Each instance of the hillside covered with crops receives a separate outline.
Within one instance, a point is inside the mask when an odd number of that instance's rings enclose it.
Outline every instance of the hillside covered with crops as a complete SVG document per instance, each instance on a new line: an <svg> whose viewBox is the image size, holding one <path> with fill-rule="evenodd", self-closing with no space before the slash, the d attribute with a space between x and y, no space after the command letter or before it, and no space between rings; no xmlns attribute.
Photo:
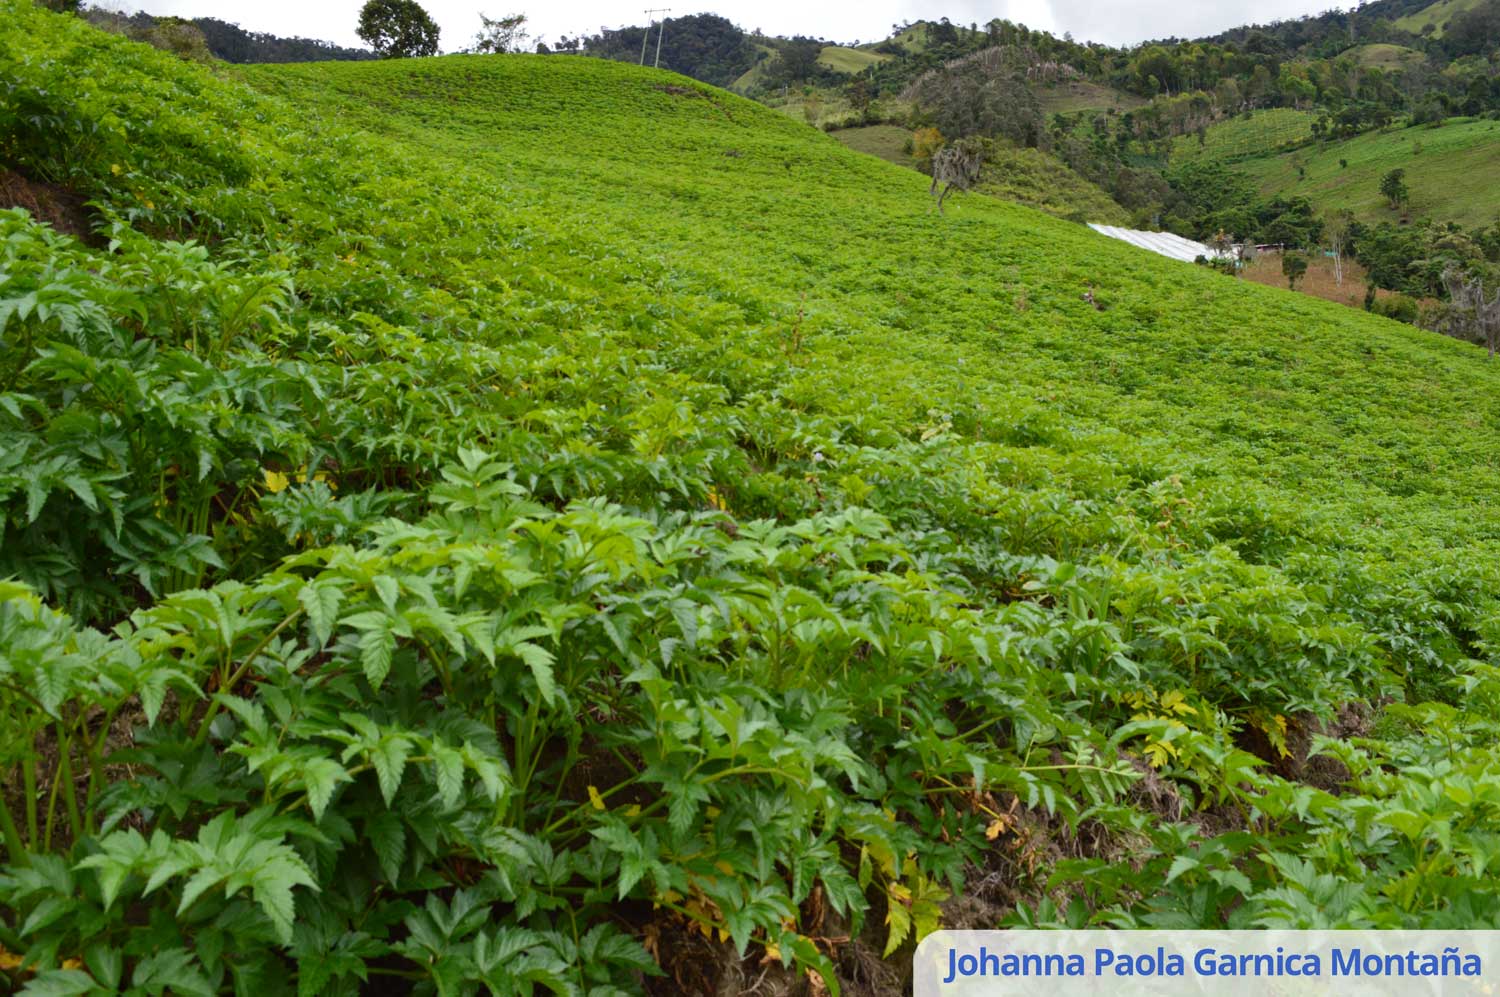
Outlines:
<svg viewBox="0 0 1500 997"><path fill-rule="evenodd" d="M1150 255L1058 218L973 193L932 212L925 177L843 146L782 114L680 76L610 61L509 55L205 69L14 0L0 2L0 781L0 982L35 994L690 993L900 994L914 942L939 926L1499 927L1500 693L1500 367L1457 340Z"/></svg>

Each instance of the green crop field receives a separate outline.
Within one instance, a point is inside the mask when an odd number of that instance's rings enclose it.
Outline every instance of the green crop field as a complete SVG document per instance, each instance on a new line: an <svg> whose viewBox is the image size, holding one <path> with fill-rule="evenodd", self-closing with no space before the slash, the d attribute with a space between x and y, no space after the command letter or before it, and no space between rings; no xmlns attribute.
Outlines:
<svg viewBox="0 0 1500 997"><path fill-rule="evenodd" d="M1478 5L1481 0L1439 0L1429 6L1393 22L1396 27L1414 34L1421 34L1425 27L1432 25L1434 37L1442 37L1446 25L1453 17Z"/></svg>
<svg viewBox="0 0 1500 997"><path fill-rule="evenodd" d="M1491 869L1500 794L1500 368L1470 344L1161 258L1027 208L972 193L933 213L925 180L743 99L672 74L607 60L509 55L206 70L14 0L0 0L0 159L8 191L50 192L92 236L65 237L17 207L0 215L0 986L38 994L698 994L740 989L895 995L916 940L940 926L1500 927L1500 883Z"/></svg>
<svg viewBox="0 0 1500 997"><path fill-rule="evenodd" d="M1437 128L1423 126L1370 133L1348 140L1238 163L1237 168L1252 176L1264 194L1303 195L1325 209L1350 208L1364 221L1398 220L1379 191L1380 179L1391 169L1404 169L1412 217L1456 222L1468 226L1492 225L1500 215L1500 121L1480 120L1445 124Z"/></svg>
<svg viewBox="0 0 1500 997"><path fill-rule="evenodd" d="M1277 108L1253 112L1249 118L1237 115L1208 127L1201 145L1196 135L1179 136L1173 144L1173 162L1205 159L1233 161L1298 144L1311 137L1316 113L1288 108Z"/></svg>

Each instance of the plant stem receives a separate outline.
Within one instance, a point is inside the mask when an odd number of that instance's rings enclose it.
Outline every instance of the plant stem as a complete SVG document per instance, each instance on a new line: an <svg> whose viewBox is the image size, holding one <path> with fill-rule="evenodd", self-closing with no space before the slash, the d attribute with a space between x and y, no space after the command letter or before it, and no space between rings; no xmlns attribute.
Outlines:
<svg viewBox="0 0 1500 997"><path fill-rule="evenodd" d="M36 758L34 754L29 756L22 762L23 788L28 841L34 846L39 841L39 830L37 808Z"/></svg>
<svg viewBox="0 0 1500 997"><path fill-rule="evenodd" d="M226 692L238 684L258 656L272 640L302 615L303 609L299 606L262 638L236 670L221 683L220 692ZM212 721L218 712L219 704L217 700L211 700L195 734L193 742L194 747L200 746L206 739Z"/></svg>
<svg viewBox="0 0 1500 997"><path fill-rule="evenodd" d="M60 754L59 769L61 774L72 840L76 842L83 834L82 821L78 807L73 766L71 758L71 740L65 732L60 731Z"/></svg>
<svg viewBox="0 0 1500 997"><path fill-rule="evenodd" d="M0 780L0 831L6 846L10 865L22 866L28 864L26 849L14 820L7 806L4 805L3 780Z"/></svg>

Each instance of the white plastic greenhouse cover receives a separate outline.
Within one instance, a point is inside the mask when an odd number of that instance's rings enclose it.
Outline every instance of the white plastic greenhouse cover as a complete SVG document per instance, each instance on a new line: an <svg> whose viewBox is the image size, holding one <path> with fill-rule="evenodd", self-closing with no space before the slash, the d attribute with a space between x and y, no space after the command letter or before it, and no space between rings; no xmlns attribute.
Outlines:
<svg viewBox="0 0 1500 997"><path fill-rule="evenodd" d="M1220 254L1207 245L1184 238L1171 233L1134 230L1091 223L1089 227L1102 234L1131 244L1167 257L1187 262L1193 262L1200 256L1211 259Z"/></svg>

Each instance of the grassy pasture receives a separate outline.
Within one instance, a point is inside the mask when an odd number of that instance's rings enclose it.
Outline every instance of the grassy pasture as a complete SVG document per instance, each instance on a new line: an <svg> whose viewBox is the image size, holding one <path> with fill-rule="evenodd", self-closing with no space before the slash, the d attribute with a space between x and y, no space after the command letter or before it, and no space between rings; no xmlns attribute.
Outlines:
<svg viewBox="0 0 1500 997"><path fill-rule="evenodd" d="M1455 16L1476 6L1479 0L1436 0L1438 1L1414 13L1394 21L1395 26L1414 34L1420 34L1429 26L1433 28L1432 35L1441 38L1448 22Z"/></svg>
<svg viewBox="0 0 1500 997"><path fill-rule="evenodd" d="M1387 43L1377 43L1358 46L1346 53L1354 58L1362 66L1390 71L1418 65L1426 61L1423 53L1406 47Z"/></svg>
<svg viewBox="0 0 1500 997"><path fill-rule="evenodd" d="M872 66L888 60L891 56L862 49L838 46L825 46L819 55L818 62L838 72L856 74Z"/></svg>
<svg viewBox="0 0 1500 997"><path fill-rule="evenodd" d="M1112 108L1120 112L1145 105L1146 100L1087 80L1074 80L1038 88L1037 94L1044 114L1067 113L1088 110L1106 110Z"/></svg>
<svg viewBox="0 0 1500 997"><path fill-rule="evenodd" d="M897 125L883 124L842 129L830 133L837 141L855 151L875 156L897 165L914 169L917 163L906 147L912 137L912 130Z"/></svg>
<svg viewBox="0 0 1500 997"><path fill-rule="evenodd" d="M1349 208L1364 222L1398 219L1379 192L1380 179L1391 169L1404 168L1411 195L1410 214L1470 226L1491 224L1500 212L1500 189L1494 181L1500 174L1500 122L1480 120L1452 122L1437 128L1422 126L1365 134L1352 139L1239 163L1237 167L1253 177L1265 194L1284 193L1306 196L1326 209Z"/></svg>

